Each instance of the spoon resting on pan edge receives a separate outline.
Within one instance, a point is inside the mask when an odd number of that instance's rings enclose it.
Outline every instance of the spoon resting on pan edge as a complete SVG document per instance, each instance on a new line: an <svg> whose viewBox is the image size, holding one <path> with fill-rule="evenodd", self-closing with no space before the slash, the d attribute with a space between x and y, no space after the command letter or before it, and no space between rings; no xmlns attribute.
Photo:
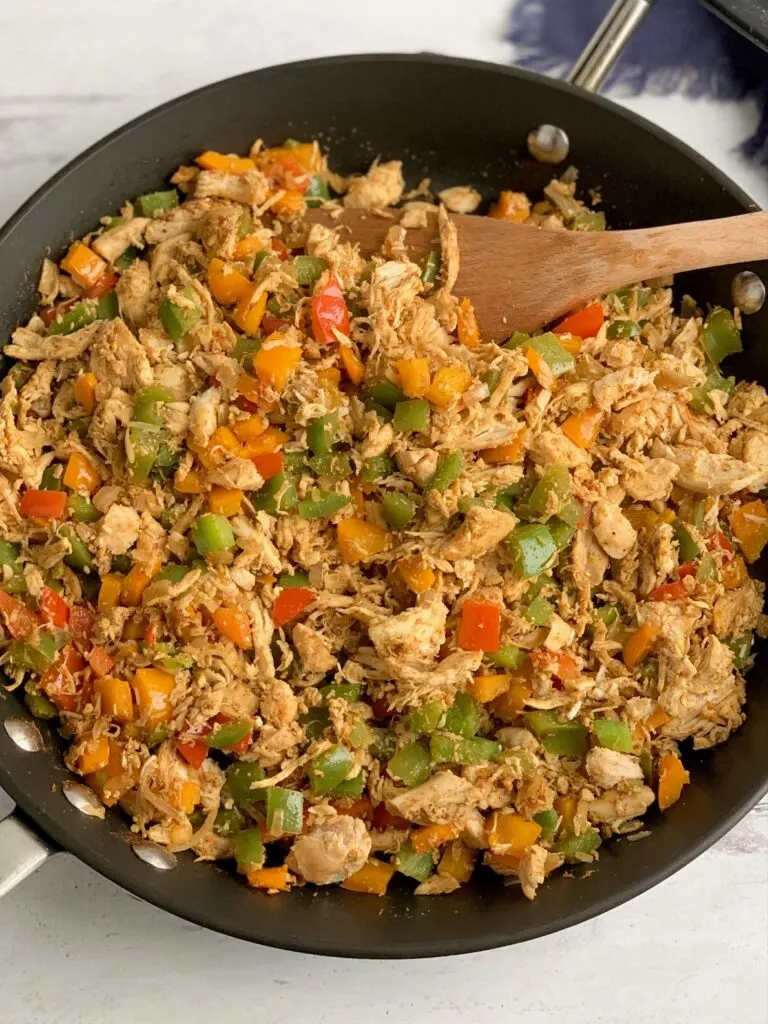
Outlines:
<svg viewBox="0 0 768 1024"><path fill-rule="evenodd" d="M731 217L644 229L599 232L557 231L480 216L449 214L456 227L460 257L458 278L453 293L471 299L482 336L495 341L507 337L514 331L532 331L549 323L597 295L648 279L691 270L768 258L768 212L756 212ZM307 211L306 220L339 229L343 239L358 243L364 257L380 250L388 231L399 219L347 208L336 214L317 209ZM436 214L428 213L427 226L407 229L404 240L411 259L417 260L440 246Z"/></svg>

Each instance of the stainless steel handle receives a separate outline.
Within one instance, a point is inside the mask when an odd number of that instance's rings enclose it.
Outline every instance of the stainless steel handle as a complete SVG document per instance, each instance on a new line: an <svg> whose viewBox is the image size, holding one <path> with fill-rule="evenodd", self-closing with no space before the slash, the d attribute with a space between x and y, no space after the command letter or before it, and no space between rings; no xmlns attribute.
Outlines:
<svg viewBox="0 0 768 1024"><path fill-rule="evenodd" d="M590 92L597 92L637 28L654 5L657 0L616 0L589 42L568 76L568 81Z"/></svg>
<svg viewBox="0 0 768 1024"><path fill-rule="evenodd" d="M13 813L0 823L0 898L8 893L57 851L42 838L19 817Z"/></svg>

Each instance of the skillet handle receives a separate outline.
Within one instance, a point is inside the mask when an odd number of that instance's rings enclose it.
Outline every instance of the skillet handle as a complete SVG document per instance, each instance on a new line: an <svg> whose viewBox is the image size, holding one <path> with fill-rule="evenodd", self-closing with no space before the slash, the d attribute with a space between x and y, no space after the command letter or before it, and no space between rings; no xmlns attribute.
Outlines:
<svg viewBox="0 0 768 1024"><path fill-rule="evenodd" d="M654 5L657 0L616 0L567 77L569 82L590 92L597 92L637 28Z"/></svg>
<svg viewBox="0 0 768 1024"><path fill-rule="evenodd" d="M0 898L8 893L33 872L52 855L58 851L45 840L16 813L12 814L0 822Z"/></svg>

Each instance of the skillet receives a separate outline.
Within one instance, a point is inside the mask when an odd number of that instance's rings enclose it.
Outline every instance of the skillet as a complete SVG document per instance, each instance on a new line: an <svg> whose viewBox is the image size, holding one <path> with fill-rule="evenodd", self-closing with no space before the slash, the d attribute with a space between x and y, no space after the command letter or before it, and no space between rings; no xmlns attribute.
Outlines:
<svg viewBox="0 0 768 1024"><path fill-rule="evenodd" d="M374 157L402 158L409 185L429 174L435 190L451 184L474 184L489 199L503 187L539 193L553 169L530 159L525 146L526 133L541 122L561 126L571 138L570 160L580 169L580 188L598 188L611 226L639 227L734 214L756 208L746 195L694 152L648 122L578 88L515 69L431 55L363 55L306 61L253 72L198 90L146 114L94 146L44 185L0 232L0 338L33 312L39 260L48 247L54 257L128 197L155 189L178 166L206 148L242 153L257 134L274 144L286 137L316 138L331 151L333 166L346 172L364 169ZM456 954L516 943L574 925L633 898L685 865L728 831L768 790L764 735L768 729L768 664L764 642L748 680L748 721L724 746L689 758L693 782L666 816L650 816L651 836L641 842L606 844L596 869L577 878L553 877L533 903L481 872L472 884L447 897L424 899L394 885L384 900L339 889L302 888L277 898L249 889L228 870L180 855L169 870L153 848L137 847L119 810L108 810L105 820L83 814L64 796L68 780L55 730L40 722L37 745L21 698L3 691L0 697L0 782L18 806L15 814L0 824L0 895L55 851L67 850L133 894L179 916L225 934L280 948L345 957L392 958ZM744 352L728 371L768 386L768 309L744 319ZM729 304L733 267L680 276L676 288L710 304ZM606 68L587 60L585 83L596 86ZM749 267L768 281L767 261Z"/></svg>

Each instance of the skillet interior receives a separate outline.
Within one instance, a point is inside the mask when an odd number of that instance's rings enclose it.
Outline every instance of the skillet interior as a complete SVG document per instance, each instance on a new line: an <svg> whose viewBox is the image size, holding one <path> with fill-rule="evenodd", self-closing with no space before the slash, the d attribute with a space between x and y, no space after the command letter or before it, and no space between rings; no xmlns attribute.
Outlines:
<svg viewBox="0 0 768 1024"><path fill-rule="evenodd" d="M551 175L550 169L529 160L524 136L542 121L562 126L571 138L570 161L579 167L581 188L599 188L612 227L646 226L739 213L754 205L710 165L670 137L614 105L533 74L482 63L427 56L366 56L304 62L256 72L210 86L158 109L103 140L44 186L0 234L0 338L31 314L40 256L48 249L57 257L72 237L81 235L128 197L156 188L175 167L205 148L243 152L257 134L274 143L287 136L316 137L331 150L334 168L360 171L376 156L403 158L409 185L429 174L435 187L472 183L489 197L503 187L538 193ZM699 757L684 797L666 816L652 821L653 836L639 843L619 842L605 846L596 871L578 880L554 876L532 904L493 877L483 878L449 897L416 899L404 887L383 900L333 889L303 889L277 899L249 889L225 871L182 856L176 870L159 873L134 857L128 843L124 818L110 811L106 823L80 815L58 792L66 776L54 732L48 730L48 750L37 754L22 754L0 729L0 782L32 821L55 841L133 893L176 914L225 933L279 947L340 956L407 957L458 953L518 942L577 923L637 895L691 860L731 827L768 788L764 740L768 724L768 685L764 645L749 679L749 719L728 744ZM727 369L768 386L768 359L761 345L768 337L768 307L745 321L745 353ZM732 269L681 276L678 287L703 301L728 304ZM0 697L0 718L26 713L17 696ZM752 265L768 282L768 263Z"/></svg>

